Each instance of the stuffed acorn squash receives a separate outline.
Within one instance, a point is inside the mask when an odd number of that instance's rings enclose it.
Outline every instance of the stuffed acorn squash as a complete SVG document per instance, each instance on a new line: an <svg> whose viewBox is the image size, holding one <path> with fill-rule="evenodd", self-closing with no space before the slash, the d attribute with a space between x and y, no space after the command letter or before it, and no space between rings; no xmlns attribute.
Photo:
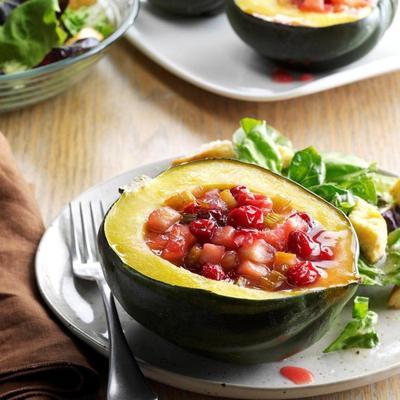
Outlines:
<svg viewBox="0 0 400 400"><path fill-rule="evenodd" d="M229 20L233 28L240 38L262 55L276 62L311 70L327 70L346 65L362 57L374 47L391 24L397 8L397 0L227 0L227 12Z"/></svg>
<svg viewBox="0 0 400 400"><path fill-rule="evenodd" d="M359 278L357 273L358 243L352 227L345 215L322 199L289 180L260 167L231 160L201 160L173 167L151 180L145 180L131 190L125 190L106 216L99 233L99 247L106 277L116 297L129 314L143 325L174 343L217 359L246 363L278 360L308 347L325 333L333 320L356 290Z"/></svg>

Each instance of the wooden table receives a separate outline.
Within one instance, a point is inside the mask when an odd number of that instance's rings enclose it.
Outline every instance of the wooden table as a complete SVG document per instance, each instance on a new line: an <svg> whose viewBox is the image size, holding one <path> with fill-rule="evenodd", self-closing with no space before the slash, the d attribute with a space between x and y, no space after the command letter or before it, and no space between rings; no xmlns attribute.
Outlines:
<svg viewBox="0 0 400 400"><path fill-rule="evenodd" d="M136 51L127 42L119 42L86 80L59 97L24 110L0 115L0 130L4 132L11 144L18 162L26 177L36 185L37 194L45 221L49 223L63 205L83 190L98 182L139 165L195 149L202 143L219 138L229 138L243 116L251 116L266 120L289 136L297 148L312 144L321 150L334 150L357 154L365 159L378 162L381 167L400 173L400 73L395 73L307 97L283 102L257 104L226 99L206 92L182 81L166 72ZM324 400L342 399L385 400L400 399L400 379L394 378L347 392L319 397ZM155 383L160 399L204 399L210 399Z"/></svg>

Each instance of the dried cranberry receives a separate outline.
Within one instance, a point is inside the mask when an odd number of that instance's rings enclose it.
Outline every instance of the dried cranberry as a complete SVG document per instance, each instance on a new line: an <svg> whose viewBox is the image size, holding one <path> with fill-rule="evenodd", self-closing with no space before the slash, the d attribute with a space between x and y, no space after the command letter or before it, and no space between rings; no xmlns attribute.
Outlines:
<svg viewBox="0 0 400 400"><path fill-rule="evenodd" d="M220 195L220 191L218 189L214 189L205 193L203 197L199 199L200 204L204 205L206 209L219 210L225 210L225 212L228 208L227 204L221 199Z"/></svg>
<svg viewBox="0 0 400 400"><path fill-rule="evenodd" d="M298 263L292 267L287 271L287 279L289 283L294 286L300 287L309 285L314 283L321 276L317 270L310 261L303 261Z"/></svg>
<svg viewBox="0 0 400 400"><path fill-rule="evenodd" d="M183 213L186 214L197 215L200 210L201 210L201 206L198 203L194 202L189 204L184 208Z"/></svg>
<svg viewBox="0 0 400 400"><path fill-rule="evenodd" d="M315 257L319 260L332 260L334 257L334 253L332 249L330 247L326 246L321 246L320 249L319 254Z"/></svg>
<svg viewBox="0 0 400 400"><path fill-rule="evenodd" d="M304 221L306 222L309 228L309 229L313 229L315 226L315 221L308 213L304 212L297 212L293 214L290 217L297 215Z"/></svg>
<svg viewBox="0 0 400 400"><path fill-rule="evenodd" d="M235 197L240 194L242 193L249 192L249 191L246 186L240 185L239 185L230 189L231 194Z"/></svg>
<svg viewBox="0 0 400 400"><path fill-rule="evenodd" d="M308 258L319 253L319 245L312 240L307 234L301 231L295 230L297 231L292 231L289 235L287 244L289 252L293 253L302 258Z"/></svg>
<svg viewBox="0 0 400 400"><path fill-rule="evenodd" d="M201 273L204 277L215 280L221 280L225 279L225 273L220 265L208 263L207 263L202 266Z"/></svg>
<svg viewBox="0 0 400 400"><path fill-rule="evenodd" d="M189 225L190 232L201 242L207 242L211 241L213 235L216 229L216 224L213 220L209 219L197 219L199 220L192 221Z"/></svg>
<svg viewBox="0 0 400 400"><path fill-rule="evenodd" d="M242 230L237 230L234 235L233 240L234 243L236 248L238 248L246 244L246 245L250 245L253 241L255 235L253 231L249 230L241 229Z"/></svg>
<svg viewBox="0 0 400 400"><path fill-rule="evenodd" d="M242 186L237 186L235 187L230 189L231 193L239 205L246 205L248 201L256 199L253 193L249 191L248 187Z"/></svg>
<svg viewBox="0 0 400 400"><path fill-rule="evenodd" d="M236 227L263 229L264 225L263 224L263 213L261 209L255 206L247 205L248 206L243 206L233 209L228 215L227 224Z"/></svg>
<svg viewBox="0 0 400 400"><path fill-rule="evenodd" d="M249 198L244 200L244 205L252 205L258 207L264 211L265 212L271 211L273 207L273 203L271 199L271 198L259 194L255 194L253 199L249 199Z"/></svg>

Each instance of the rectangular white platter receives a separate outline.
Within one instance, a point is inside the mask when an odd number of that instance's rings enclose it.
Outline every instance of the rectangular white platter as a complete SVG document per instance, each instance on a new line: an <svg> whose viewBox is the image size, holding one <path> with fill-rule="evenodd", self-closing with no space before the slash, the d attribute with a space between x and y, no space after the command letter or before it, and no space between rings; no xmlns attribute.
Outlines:
<svg viewBox="0 0 400 400"><path fill-rule="evenodd" d="M138 18L134 25L127 33L128 40L149 57L168 71L197 86L214 93L236 99L261 102L283 100L308 95L400 69L400 18L399 11L392 25L375 49L362 59L347 66L328 73L315 74L313 80L304 82L278 83L271 80L271 74L277 68L258 55L238 38L229 24L226 15L222 12L213 16L193 18L178 17L159 13L143 0Z"/></svg>

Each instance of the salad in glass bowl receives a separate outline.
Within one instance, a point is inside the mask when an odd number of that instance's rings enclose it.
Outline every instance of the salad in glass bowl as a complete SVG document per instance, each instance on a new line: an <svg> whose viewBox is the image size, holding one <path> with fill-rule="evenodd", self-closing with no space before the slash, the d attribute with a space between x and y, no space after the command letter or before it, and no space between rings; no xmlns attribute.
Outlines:
<svg viewBox="0 0 400 400"><path fill-rule="evenodd" d="M0 111L21 107L55 95L80 79L100 57L106 48L121 36L133 22L138 12L140 0L0 0Z"/></svg>

